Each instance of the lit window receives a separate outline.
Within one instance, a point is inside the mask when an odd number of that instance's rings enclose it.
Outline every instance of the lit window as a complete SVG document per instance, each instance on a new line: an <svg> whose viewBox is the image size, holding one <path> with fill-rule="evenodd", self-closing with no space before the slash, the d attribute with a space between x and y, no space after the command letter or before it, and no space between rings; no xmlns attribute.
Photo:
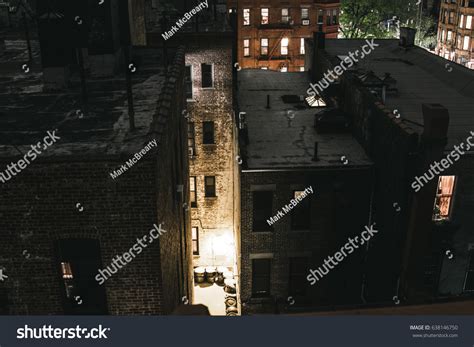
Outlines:
<svg viewBox="0 0 474 347"><path fill-rule="evenodd" d="M268 24L269 22L269 9L267 8L262 8L261 11L261 24Z"/></svg>
<svg viewBox="0 0 474 347"><path fill-rule="evenodd" d="M196 178L195 176L191 176L190 179L190 199L191 207L195 208L196 206L197 208L197 199L196 182Z"/></svg>
<svg viewBox="0 0 474 347"><path fill-rule="evenodd" d="M452 40L452 33L453 35L452 31L449 30L447 33L447 40L448 42Z"/></svg>
<svg viewBox="0 0 474 347"><path fill-rule="evenodd" d="M248 9L243 9L243 18L244 20L243 25L246 26L250 25L250 9L246 8Z"/></svg>
<svg viewBox="0 0 474 347"><path fill-rule="evenodd" d="M262 66L261 69L264 70L268 70L268 67L266 66Z"/></svg>
<svg viewBox="0 0 474 347"><path fill-rule="evenodd" d="M305 40L306 39L302 38L300 40L300 54L303 55L305 54Z"/></svg>
<svg viewBox="0 0 474 347"><path fill-rule="evenodd" d="M262 38L261 41L261 55L268 55L268 38Z"/></svg>
<svg viewBox="0 0 474 347"><path fill-rule="evenodd" d="M305 22L302 22L303 25L309 25L309 8L302 8L301 11L301 20Z"/></svg>
<svg viewBox="0 0 474 347"><path fill-rule="evenodd" d="M439 178L438 185L434 207L433 216L433 220L437 221L448 220L450 219L454 191L455 181L456 180L455 176L440 176Z"/></svg>
<svg viewBox="0 0 474 347"><path fill-rule="evenodd" d="M470 15L466 17L466 29L471 29L472 27L472 18L474 18Z"/></svg>
<svg viewBox="0 0 474 347"><path fill-rule="evenodd" d="M216 197L216 189L215 176L205 176L205 197Z"/></svg>
<svg viewBox="0 0 474 347"><path fill-rule="evenodd" d="M244 39L244 55L245 57L249 57L250 55L250 40L248 39Z"/></svg>
<svg viewBox="0 0 474 347"><path fill-rule="evenodd" d="M305 67L304 66L300 66L299 69L300 72L304 72L305 71Z"/></svg>
<svg viewBox="0 0 474 347"><path fill-rule="evenodd" d="M281 41L281 55L287 55L288 53L288 49L289 39L287 37L283 37Z"/></svg>
<svg viewBox="0 0 474 347"><path fill-rule="evenodd" d="M73 276L71 267L70 263L66 262L62 262L61 264L62 278L65 279L73 279Z"/></svg>
<svg viewBox="0 0 474 347"><path fill-rule="evenodd" d="M192 227L192 244L193 254L195 255L199 255L199 234L198 227Z"/></svg>
<svg viewBox="0 0 474 347"><path fill-rule="evenodd" d="M463 28L464 19L464 15L462 13L460 19L459 23L459 27L462 28Z"/></svg>
<svg viewBox="0 0 474 347"><path fill-rule="evenodd" d="M192 157L196 155L195 144L195 129L194 122L189 122L188 125L188 144L189 156Z"/></svg>
<svg viewBox="0 0 474 347"><path fill-rule="evenodd" d="M463 49L464 50L469 50L470 44L470 37L468 36L464 36Z"/></svg>
<svg viewBox="0 0 474 347"><path fill-rule="evenodd" d="M287 66L283 66L280 68L280 72L287 72L288 71L288 67Z"/></svg>
<svg viewBox="0 0 474 347"><path fill-rule="evenodd" d="M287 8L282 8L281 12L282 14L282 22L284 23L288 23L289 21L289 9Z"/></svg>

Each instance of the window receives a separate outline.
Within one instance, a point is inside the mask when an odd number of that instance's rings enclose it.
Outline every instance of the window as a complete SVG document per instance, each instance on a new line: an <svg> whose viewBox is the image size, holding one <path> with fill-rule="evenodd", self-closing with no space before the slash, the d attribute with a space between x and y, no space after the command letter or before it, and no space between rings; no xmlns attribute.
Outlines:
<svg viewBox="0 0 474 347"><path fill-rule="evenodd" d="M192 227L192 245L193 255L199 255L199 236L198 227Z"/></svg>
<svg viewBox="0 0 474 347"><path fill-rule="evenodd" d="M287 37L283 37L281 41L281 55L287 55L288 53L288 49L289 39Z"/></svg>
<svg viewBox="0 0 474 347"><path fill-rule="evenodd" d="M191 156L192 157L196 155L195 142L195 129L194 122L188 122L188 144L189 156Z"/></svg>
<svg viewBox="0 0 474 347"><path fill-rule="evenodd" d="M464 291L474 291L474 250L470 250L469 255L469 259L467 271L465 281L464 287Z"/></svg>
<svg viewBox="0 0 474 347"><path fill-rule="evenodd" d="M244 55L245 57L249 57L250 55L250 41L251 40L247 39L242 40L244 41Z"/></svg>
<svg viewBox="0 0 474 347"><path fill-rule="evenodd" d="M271 259L252 259L252 297L264 297L270 295L270 279L271 263Z"/></svg>
<svg viewBox="0 0 474 347"><path fill-rule="evenodd" d="M190 179L190 199L191 207L193 208L197 207L197 197L196 182L196 178L195 176L191 176Z"/></svg>
<svg viewBox="0 0 474 347"><path fill-rule="evenodd" d="M305 296L306 294L307 282L306 278L308 269L308 259L304 257L295 257L289 259L289 295L294 296Z"/></svg>
<svg viewBox="0 0 474 347"><path fill-rule="evenodd" d="M243 11L243 20L244 18L243 25L245 26L249 26L250 24L250 9L246 8L244 8Z"/></svg>
<svg viewBox="0 0 474 347"><path fill-rule="evenodd" d="M459 22L459 28L463 28L464 22L464 14L461 14Z"/></svg>
<svg viewBox="0 0 474 347"><path fill-rule="evenodd" d="M439 178L438 185L434 207L433 220L436 221L449 220L451 213L455 182L456 179L455 176L440 176Z"/></svg>
<svg viewBox="0 0 474 347"><path fill-rule="evenodd" d="M203 144L214 144L214 122L212 121L204 121L203 124Z"/></svg>
<svg viewBox="0 0 474 347"><path fill-rule="evenodd" d="M280 69L280 72L288 72L288 67L286 65L282 65Z"/></svg>
<svg viewBox="0 0 474 347"><path fill-rule="evenodd" d="M303 197L306 193L303 191L294 191L293 197L296 201L297 197L303 198L296 207L292 210L291 215L291 230L310 230L310 223L311 219L310 218L311 214L310 207L310 196Z"/></svg>
<svg viewBox="0 0 474 347"><path fill-rule="evenodd" d="M337 9L333 9L332 14L332 23L333 25L337 25L338 23L338 13Z"/></svg>
<svg viewBox="0 0 474 347"><path fill-rule="evenodd" d="M470 37L468 36L464 36L463 49L464 50L469 50L470 46Z"/></svg>
<svg viewBox="0 0 474 347"><path fill-rule="evenodd" d="M472 18L474 17L470 15L466 17L466 29L472 29Z"/></svg>
<svg viewBox="0 0 474 347"><path fill-rule="evenodd" d="M302 8L301 11L301 16L302 24L305 25L309 25L309 8Z"/></svg>
<svg viewBox="0 0 474 347"><path fill-rule="evenodd" d="M332 25L331 16L331 10L327 10L326 13L326 25L328 26Z"/></svg>
<svg viewBox="0 0 474 347"><path fill-rule="evenodd" d="M216 197L216 193L215 176L205 176L205 197Z"/></svg>
<svg viewBox="0 0 474 347"><path fill-rule="evenodd" d="M201 63L201 70L202 84L202 88L212 88L213 86L213 68L212 64L207 64L203 63L202 65Z"/></svg>
<svg viewBox="0 0 474 347"><path fill-rule="evenodd" d="M118 269L113 265L103 268L101 262L101 255L99 241L91 239L69 239L57 241L55 245L56 253L56 258L59 274L59 279L64 285L63 290L64 310L66 314L79 315L107 315L107 306L105 288L95 279L98 274L98 270L104 281L111 277Z"/></svg>
<svg viewBox="0 0 474 347"><path fill-rule="evenodd" d="M447 40L448 42L452 40L452 33L453 35L452 31L449 30L447 33Z"/></svg>
<svg viewBox="0 0 474 347"><path fill-rule="evenodd" d="M192 66L188 65L187 67L186 65L185 77L186 99L188 100L192 100L193 98L193 91L192 72Z"/></svg>
<svg viewBox="0 0 474 347"><path fill-rule="evenodd" d="M304 66L300 66L299 69L300 72L304 72L305 71L305 67Z"/></svg>
<svg viewBox="0 0 474 347"><path fill-rule="evenodd" d="M269 23L269 9L267 8L262 8L261 11L261 24L263 24L264 25Z"/></svg>
<svg viewBox="0 0 474 347"><path fill-rule="evenodd" d="M300 38L300 54L303 55L305 54L305 38Z"/></svg>
<svg viewBox="0 0 474 347"><path fill-rule="evenodd" d="M438 276L440 267L442 262L442 258L440 252L434 252L429 255L422 258L423 264L423 284L425 288L433 289L437 285L438 281Z"/></svg>
<svg viewBox="0 0 474 347"><path fill-rule="evenodd" d="M281 13L281 15L282 19L281 19L283 23L288 23L289 21L289 9L287 8L282 8Z"/></svg>
<svg viewBox="0 0 474 347"><path fill-rule="evenodd" d="M261 55L268 55L268 38L262 38L261 41Z"/></svg>
<svg viewBox="0 0 474 347"><path fill-rule="evenodd" d="M324 22L324 11L322 10L318 10L318 24L323 24Z"/></svg>
<svg viewBox="0 0 474 347"><path fill-rule="evenodd" d="M253 232L267 231L271 231L272 227L267 223L267 219L269 219L272 215L272 209L273 191L253 191Z"/></svg>
<svg viewBox="0 0 474 347"><path fill-rule="evenodd" d="M450 11L449 14L449 24L453 24L454 23L454 19L455 15L454 11Z"/></svg>

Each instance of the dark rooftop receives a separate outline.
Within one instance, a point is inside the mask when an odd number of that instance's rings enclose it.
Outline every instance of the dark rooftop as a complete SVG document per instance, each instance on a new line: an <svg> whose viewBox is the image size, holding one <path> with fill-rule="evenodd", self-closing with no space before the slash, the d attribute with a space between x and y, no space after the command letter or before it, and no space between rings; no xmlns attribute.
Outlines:
<svg viewBox="0 0 474 347"><path fill-rule="evenodd" d="M366 166L372 163L356 140L348 133L317 133L314 127L315 114L322 112L320 108L303 107L285 102L292 99L289 95L305 96L310 80L305 72L295 72L285 73L267 70L244 69L238 73L239 85L238 97L240 110L246 113L246 121L249 137L249 143L246 147L247 163L249 169L275 169L337 167ZM319 143L318 152L319 161L313 161L315 141ZM266 95L270 95L271 109L266 108ZM349 162L345 166L343 162L342 157L346 157Z"/></svg>

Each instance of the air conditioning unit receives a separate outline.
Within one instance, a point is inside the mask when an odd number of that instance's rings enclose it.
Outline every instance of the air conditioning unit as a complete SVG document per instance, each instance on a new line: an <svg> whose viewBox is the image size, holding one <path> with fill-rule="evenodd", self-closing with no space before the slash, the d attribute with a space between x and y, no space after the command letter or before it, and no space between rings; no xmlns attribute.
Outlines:
<svg viewBox="0 0 474 347"><path fill-rule="evenodd" d="M304 19L303 21L302 19L302 24L305 25L309 25L310 24L310 20L308 19Z"/></svg>
<svg viewBox="0 0 474 347"><path fill-rule="evenodd" d="M190 147L189 149L188 147L189 152L189 156L194 156L194 148Z"/></svg>

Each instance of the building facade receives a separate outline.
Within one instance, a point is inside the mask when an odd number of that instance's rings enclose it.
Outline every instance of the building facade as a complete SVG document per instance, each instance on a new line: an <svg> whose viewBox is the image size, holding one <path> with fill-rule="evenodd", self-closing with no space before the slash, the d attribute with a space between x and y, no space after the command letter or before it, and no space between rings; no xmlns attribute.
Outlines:
<svg viewBox="0 0 474 347"><path fill-rule="evenodd" d="M474 2L467 0L453 0L451 1L442 1L441 6L438 24L438 43L436 49L436 53L444 58L465 66L472 69L474 68L474 38L474 25L473 21L474 15Z"/></svg>
<svg viewBox="0 0 474 347"><path fill-rule="evenodd" d="M228 0L228 8L237 10L238 32L238 62L241 68L257 68L281 71L304 71L304 64L305 48L304 39L312 37L313 32L321 30L332 38L337 38L339 25L339 12L340 4L339 0L331 1L301 1L297 0L287 1L274 1L270 2L259 0L245 1Z"/></svg>

